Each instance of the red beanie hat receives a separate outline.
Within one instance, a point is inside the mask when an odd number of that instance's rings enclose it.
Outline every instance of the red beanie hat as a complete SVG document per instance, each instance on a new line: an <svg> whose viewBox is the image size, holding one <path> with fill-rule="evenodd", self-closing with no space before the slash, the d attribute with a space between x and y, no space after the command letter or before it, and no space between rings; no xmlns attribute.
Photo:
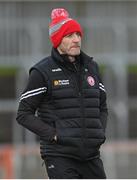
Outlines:
<svg viewBox="0 0 137 180"><path fill-rule="evenodd" d="M75 32L79 32L82 37L82 30L80 25L76 20L69 18L69 13L64 9L60 8L58 9L53 9L51 15L51 19L52 21L49 26L49 33L50 39L52 43L54 48L57 48L58 46L61 42L63 37L71 33Z"/></svg>

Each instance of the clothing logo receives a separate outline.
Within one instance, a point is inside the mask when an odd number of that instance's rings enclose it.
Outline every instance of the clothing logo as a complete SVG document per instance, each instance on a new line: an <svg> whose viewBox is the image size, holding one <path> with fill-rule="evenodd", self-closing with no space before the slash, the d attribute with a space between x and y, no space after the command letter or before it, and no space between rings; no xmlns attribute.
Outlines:
<svg viewBox="0 0 137 180"><path fill-rule="evenodd" d="M69 85L69 80L54 80L53 82L54 86L67 85Z"/></svg>
<svg viewBox="0 0 137 180"><path fill-rule="evenodd" d="M59 84L58 80L54 80L54 86L60 85Z"/></svg>
<svg viewBox="0 0 137 180"><path fill-rule="evenodd" d="M88 76L87 80L90 86L94 86L95 85L95 81L93 77L92 76Z"/></svg>
<svg viewBox="0 0 137 180"><path fill-rule="evenodd" d="M58 69L52 69L52 72L57 72L62 71L61 68L56 68Z"/></svg>
<svg viewBox="0 0 137 180"><path fill-rule="evenodd" d="M48 169L52 169L56 167L52 164L48 166Z"/></svg>

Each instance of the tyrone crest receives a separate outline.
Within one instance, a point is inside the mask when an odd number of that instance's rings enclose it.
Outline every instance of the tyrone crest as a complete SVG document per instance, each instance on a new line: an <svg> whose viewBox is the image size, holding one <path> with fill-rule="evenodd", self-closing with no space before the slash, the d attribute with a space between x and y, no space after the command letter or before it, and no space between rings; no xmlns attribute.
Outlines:
<svg viewBox="0 0 137 180"><path fill-rule="evenodd" d="M90 86L94 86L95 85L95 81L93 77L92 76L88 76L87 78L87 82L88 82Z"/></svg>

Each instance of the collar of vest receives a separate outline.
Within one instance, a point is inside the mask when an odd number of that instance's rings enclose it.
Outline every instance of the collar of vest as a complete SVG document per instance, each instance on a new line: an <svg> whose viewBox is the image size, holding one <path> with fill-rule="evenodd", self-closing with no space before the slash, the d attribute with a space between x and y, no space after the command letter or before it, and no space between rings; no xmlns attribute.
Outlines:
<svg viewBox="0 0 137 180"><path fill-rule="evenodd" d="M59 54L58 50L56 48L52 48L51 55L52 59L59 65L65 67L70 70L73 71L75 71L73 63L72 63L69 61L67 56L65 55L63 55L63 56ZM92 62L93 58L94 57L91 57L86 54L82 51L81 51L79 56L76 56L76 61L77 65L81 66L79 65L85 66Z"/></svg>
<svg viewBox="0 0 137 180"><path fill-rule="evenodd" d="M65 55L61 56L56 48L52 48L51 54L52 58L56 59L55 60L63 63L63 62L67 60L65 58L68 56ZM80 51L80 55L75 57L77 58L75 59L80 59L81 64L83 61L84 60L85 61L86 60L90 61L89 60L91 61L91 58L93 61L93 57L91 57L86 54L82 51ZM69 60L66 61L70 62L69 61Z"/></svg>
<svg viewBox="0 0 137 180"><path fill-rule="evenodd" d="M77 70L74 68L74 64L78 67L80 67L81 63L82 65L82 60L80 55L78 56L76 56L76 61L74 63L70 62L67 55L60 55L57 49L53 48L52 49L51 56L54 61L61 66L65 67L70 70L73 71Z"/></svg>
<svg viewBox="0 0 137 180"><path fill-rule="evenodd" d="M67 56L63 55L63 56L59 54L58 50L56 48L52 48L51 55L52 59L60 66L64 67L71 71L76 71L75 67L74 69L74 64L69 61ZM76 56L76 60L77 66L82 67L87 67L89 63L90 64L93 63L93 57L91 57L86 54L82 51L80 51L80 55L78 56ZM81 69L80 67L79 69Z"/></svg>

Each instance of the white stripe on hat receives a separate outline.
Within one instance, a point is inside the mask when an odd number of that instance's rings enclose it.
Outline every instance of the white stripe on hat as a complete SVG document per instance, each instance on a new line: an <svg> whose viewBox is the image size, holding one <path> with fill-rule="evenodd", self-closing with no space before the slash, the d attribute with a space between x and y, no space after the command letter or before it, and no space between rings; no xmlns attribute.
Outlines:
<svg viewBox="0 0 137 180"><path fill-rule="evenodd" d="M67 22L73 19L69 18L67 19L62 21L57 24L56 24L53 26L49 28L49 36L51 36L54 32L58 31L61 27L63 25Z"/></svg>

